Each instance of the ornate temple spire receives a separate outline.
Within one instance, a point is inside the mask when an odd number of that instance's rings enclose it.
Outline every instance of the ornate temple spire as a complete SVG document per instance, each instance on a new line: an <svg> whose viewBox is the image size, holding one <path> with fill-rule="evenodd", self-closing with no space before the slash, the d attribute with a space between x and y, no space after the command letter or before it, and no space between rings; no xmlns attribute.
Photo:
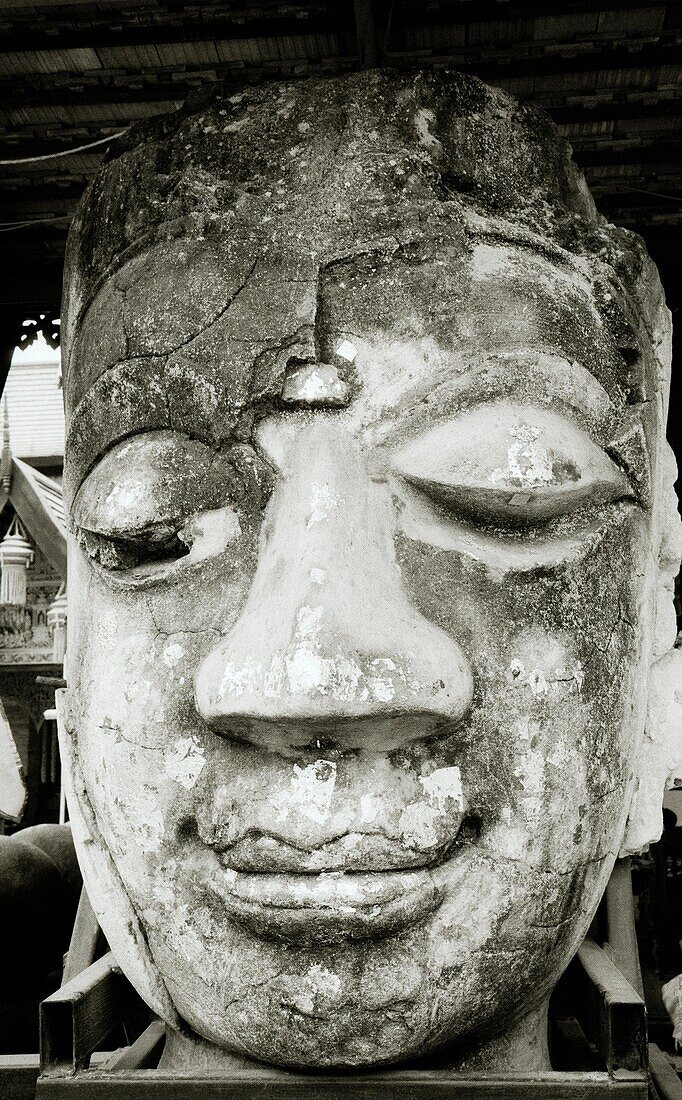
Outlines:
<svg viewBox="0 0 682 1100"><path fill-rule="evenodd" d="M26 606L27 588L27 576L28 570L34 559L34 550L17 515L15 515L5 536L0 544L0 604L21 607Z"/></svg>
<svg viewBox="0 0 682 1100"><path fill-rule="evenodd" d="M2 450L0 458L0 484L5 494L9 494L11 485L12 469L12 457L10 443L9 413L6 394L2 401L2 415L3 419L2 438Z"/></svg>
<svg viewBox="0 0 682 1100"><path fill-rule="evenodd" d="M63 582L48 609L46 617L49 631L52 639L53 653L52 651L53 660L57 663L62 663L64 660L66 645L67 603L66 584Z"/></svg>

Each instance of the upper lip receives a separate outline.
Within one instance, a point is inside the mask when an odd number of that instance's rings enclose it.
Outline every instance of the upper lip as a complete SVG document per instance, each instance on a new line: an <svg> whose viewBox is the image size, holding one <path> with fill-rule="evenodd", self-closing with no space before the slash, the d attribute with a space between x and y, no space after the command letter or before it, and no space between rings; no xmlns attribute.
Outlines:
<svg viewBox="0 0 682 1100"><path fill-rule="evenodd" d="M428 849L418 849L407 845L400 839L381 832L367 832L360 830L350 830L310 847L301 845L274 832L249 829L231 845L206 844L219 855L222 866L236 871L269 874L292 874L309 875L338 871L347 873L400 871L431 866L444 860L456 838L462 819L455 819L450 837L439 845Z"/></svg>
<svg viewBox="0 0 682 1100"><path fill-rule="evenodd" d="M207 865L200 856L195 870L211 895L219 900L231 920L257 936L288 941L297 944L329 944L391 936L424 920L441 902L444 891L431 870L425 869L348 874L336 872L311 875L250 873L224 869L215 863Z"/></svg>

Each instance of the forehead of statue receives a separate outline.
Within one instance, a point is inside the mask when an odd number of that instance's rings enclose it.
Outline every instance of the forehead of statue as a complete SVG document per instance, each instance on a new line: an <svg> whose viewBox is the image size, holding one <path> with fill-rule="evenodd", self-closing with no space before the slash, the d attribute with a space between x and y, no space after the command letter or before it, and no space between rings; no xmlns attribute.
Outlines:
<svg viewBox="0 0 682 1100"><path fill-rule="evenodd" d="M362 387L382 389L382 416L389 417L451 377L476 375L487 362L493 376L519 386L530 359L552 357L563 365L544 380L544 400L560 395L568 379L591 377L598 385L586 388L584 403L598 416L602 397L615 406L623 405L623 360L594 302L588 278L573 266L512 242L463 237L364 247L349 255L326 260L303 248L284 254L269 248L245 254L234 247L186 240L160 243L126 264L104 284L80 324L71 353L65 387L70 427L67 448L71 482L79 480L100 454L126 435L170 427L217 444L233 438L245 414L263 399L277 400L290 364L309 361L335 364L350 381L360 381L354 392L362 404ZM354 348L350 359L338 353L345 342Z"/></svg>

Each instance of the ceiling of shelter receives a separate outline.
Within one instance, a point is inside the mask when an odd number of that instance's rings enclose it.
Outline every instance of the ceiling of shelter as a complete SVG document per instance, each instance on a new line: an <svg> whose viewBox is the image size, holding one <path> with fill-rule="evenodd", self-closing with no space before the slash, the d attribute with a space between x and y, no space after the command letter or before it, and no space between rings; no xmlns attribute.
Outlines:
<svg viewBox="0 0 682 1100"><path fill-rule="evenodd" d="M135 120L177 108L191 89L206 82L229 80L236 85L320 73L335 73L381 64L402 67L449 67L468 71L548 109L571 144L602 210L610 219L641 231L662 271L671 305L677 306L676 272L682 237L682 4L611 0L254 0L201 2L197 0L2 0L0 7L0 162L0 240L3 259L0 312L6 318L59 308L62 257L69 218L85 186L100 162L103 146L70 155L8 164L25 158L46 157L111 136Z"/></svg>

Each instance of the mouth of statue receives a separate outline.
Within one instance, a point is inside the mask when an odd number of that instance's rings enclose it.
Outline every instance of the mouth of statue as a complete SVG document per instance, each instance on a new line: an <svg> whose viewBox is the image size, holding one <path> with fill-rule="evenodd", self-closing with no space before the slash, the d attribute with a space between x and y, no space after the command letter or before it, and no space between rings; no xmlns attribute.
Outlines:
<svg viewBox="0 0 682 1100"><path fill-rule="evenodd" d="M441 903L442 893L429 869L410 871L389 871L364 873L324 872L317 874L258 874L227 870L219 896L230 918L256 935L302 945L329 944L388 937L423 920Z"/></svg>
<svg viewBox="0 0 682 1100"><path fill-rule="evenodd" d="M304 867L309 850L292 860L290 844L279 845L273 836L266 867L257 870L244 865L237 845L222 851L204 845L198 877L224 909L227 919L259 937L289 942L294 945L322 945L390 937L425 920L441 903L445 889L442 871L467 841L478 835L479 821L472 814L459 820L454 839L435 853L416 853L388 837L363 836L364 858L349 859L349 834L342 838L347 866L340 867L324 844L325 860L334 862L334 869L311 870ZM289 867L283 867L283 855L288 851Z"/></svg>

